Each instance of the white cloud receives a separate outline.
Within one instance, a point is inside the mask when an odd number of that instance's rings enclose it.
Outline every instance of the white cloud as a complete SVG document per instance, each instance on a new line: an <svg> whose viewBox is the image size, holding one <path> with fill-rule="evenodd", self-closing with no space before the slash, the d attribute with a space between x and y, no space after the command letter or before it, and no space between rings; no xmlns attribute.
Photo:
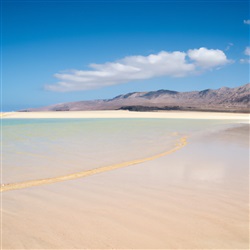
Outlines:
<svg viewBox="0 0 250 250"><path fill-rule="evenodd" d="M230 62L227 58L223 51L216 49L218 50L210 49L210 50L206 48L203 47L199 49L189 50L187 54L194 62L194 64L203 68L207 69L224 65Z"/></svg>
<svg viewBox="0 0 250 250"><path fill-rule="evenodd" d="M250 56L250 47L246 47L245 51L244 52L245 55Z"/></svg>
<svg viewBox="0 0 250 250"><path fill-rule="evenodd" d="M245 64L250 64L250 59L240 59L240 63Z"/></svg>
<svg viewBox="0 0 250 250"><path fill-rule="evenodd" d="M235 45L232 43L228 43L228 45L225 49L225 51L227 51L233 46Z"/></svg>
<svg viewBox="0 0 250 250"><path fill-rule="evenodd" d="M139 55L135 56L129 56L117 61L111 62L107 62L103 64L90 64L89 66L92 70L71 70L64 73L58 73L54 75L59 81L57 84L44 86L47 90L63 92L85 90L101 88L107 86L115 85L132 81L152 78L160 76L183 77L193 74L205 69L212 69L216 67L224 65L230 62L222 50L210 50L206 48L201 48L199 49L189 50L188 53L179 51L170 52L162 51L157 54L151 54L147 56L143 56Z"/></svg>
<svg viewBox="0 0 250 250"><path fill-rule="evenodd" d="M250 59L249 58L247 59L240 59L240 63L245 64L249 64L250 63ZM246 47L244 51L244 53L246 56L250 56L250 47Z"/></svg>
<svg viewBox="0 0 250 250"><path fill-rule="evenodd" d="M250 20L249 19L247 20L242 21L245 23L243 24L247 24L250 25Z"/></svg>

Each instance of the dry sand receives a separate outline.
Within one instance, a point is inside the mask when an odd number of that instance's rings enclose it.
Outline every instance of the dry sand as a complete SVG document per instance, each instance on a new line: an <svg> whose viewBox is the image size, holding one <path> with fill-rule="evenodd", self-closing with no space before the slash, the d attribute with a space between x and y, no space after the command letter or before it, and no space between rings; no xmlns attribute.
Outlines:
<svg viewBox="0 0 250 250"><path fill-rule="evenodd" d="M40 186L35 186L17 190L2 192L2 249L249 249L249 159L248 146L249 128L247 124L239 127L197 135L193 138L188 138L189 144L177 151L153 160L130 166L82 178ZM215 116L225 119L248 119L248 115L211 113L210 119ZM27 118L31 116L38 118L46 113L11 113L8 118ZM180 112L172 113L150 113L151 117L159 115L172 115L176 118L180 118ZM79 115L87 117L85 112L65 112L75 118ZM195 113L199 119L209 117L208 113ZM118 113L109 111L100 113L108 117ZM194 117L194 113L182 115L187 118ZM136 113L136 115L147 117L148 113ZM133 115L133 112L122 112L118 114ZM55 113L62 118L64 113Z"/></svg>
<svg viewBox="0 0 250 250"><path fill-rule="evenodd" d="M0 117L7 118L171 118L194 119L227 119L248 120L250 118L249 114L232 113L208 112L190 112L180 111L158 112L138 112L111 110L113 111L71 111L49 112L10 112L2 113Z"/></svg>

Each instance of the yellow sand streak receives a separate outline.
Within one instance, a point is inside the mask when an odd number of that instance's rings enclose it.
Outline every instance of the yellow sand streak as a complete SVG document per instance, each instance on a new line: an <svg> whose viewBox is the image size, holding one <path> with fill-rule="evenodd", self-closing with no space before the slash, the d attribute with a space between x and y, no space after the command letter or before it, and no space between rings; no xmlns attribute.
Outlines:
<svg viewBox="0 0 250 250"><path fill-rule="evenodd" d="M1 118L8 115L10 113L0 113L0 118Z"/></svg>
<svg viewBox="0 0 250 250"><path fill-rule="evenodd" d="M76 179L108 171L120 168L151 161L156 159L170 154L173 153L178 150L187 145L187 138L186 136L179 139L174 148L168 151L149 157L141 159L129 161L121 163L89 170L75 173L57 177L42 179L38 180L34 180L22 182L6 184L2 184L1 187L0 192L21 189L30 187L37 186L59 182Z"/></svg>

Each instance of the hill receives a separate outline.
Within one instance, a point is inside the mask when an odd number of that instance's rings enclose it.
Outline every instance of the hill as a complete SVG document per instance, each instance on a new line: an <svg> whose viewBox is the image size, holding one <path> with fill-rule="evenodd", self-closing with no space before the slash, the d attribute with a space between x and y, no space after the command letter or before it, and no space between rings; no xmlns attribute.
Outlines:
<svg viewBox="0 0 250 250"><path fill-rule="evenodd" d="M223 87L215 90L211 89L207 89L202 91L182 92L167 90L163 90L144 92L135 92L117 96L111 99L87 101L83 101L66 103L57 104L50 106L34 109L22 110L25 111L71 111L94 110L107 110L124 109L136 111L170 110L189 110L212 111L242 112L249 112L250 82L249 84L234 88Z"/></svg>

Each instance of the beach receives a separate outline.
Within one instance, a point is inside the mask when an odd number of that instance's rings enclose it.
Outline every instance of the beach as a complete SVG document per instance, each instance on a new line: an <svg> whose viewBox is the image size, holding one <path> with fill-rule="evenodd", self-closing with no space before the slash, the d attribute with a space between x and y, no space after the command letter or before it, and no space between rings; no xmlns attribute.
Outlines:
<svg viewBox="0 0 250 250"><path fill-rule="evenodd" d="M1 114L1 117L6 118L11 118L15 119L20 118L29 118L33 119L38 118L156 118L191 119L221 119L225 120L226 119L230 119L249 120L249 114L245 113L234 113L212 112L200 112L192 111L194 112L180 111L158 112L139 112L120 110L110 110L108 111L60 111L54 112L56 111L32 112L5 112Z"/></svg>
<svg viewBox="0 0 250 250"><path fill-rule="evenodd" d="M249 249L249 114L196 112L138 112L116 111L80 111L78 112L11 112L2 114L3 132L3 140L2 193L2 249Z"/></svg>

